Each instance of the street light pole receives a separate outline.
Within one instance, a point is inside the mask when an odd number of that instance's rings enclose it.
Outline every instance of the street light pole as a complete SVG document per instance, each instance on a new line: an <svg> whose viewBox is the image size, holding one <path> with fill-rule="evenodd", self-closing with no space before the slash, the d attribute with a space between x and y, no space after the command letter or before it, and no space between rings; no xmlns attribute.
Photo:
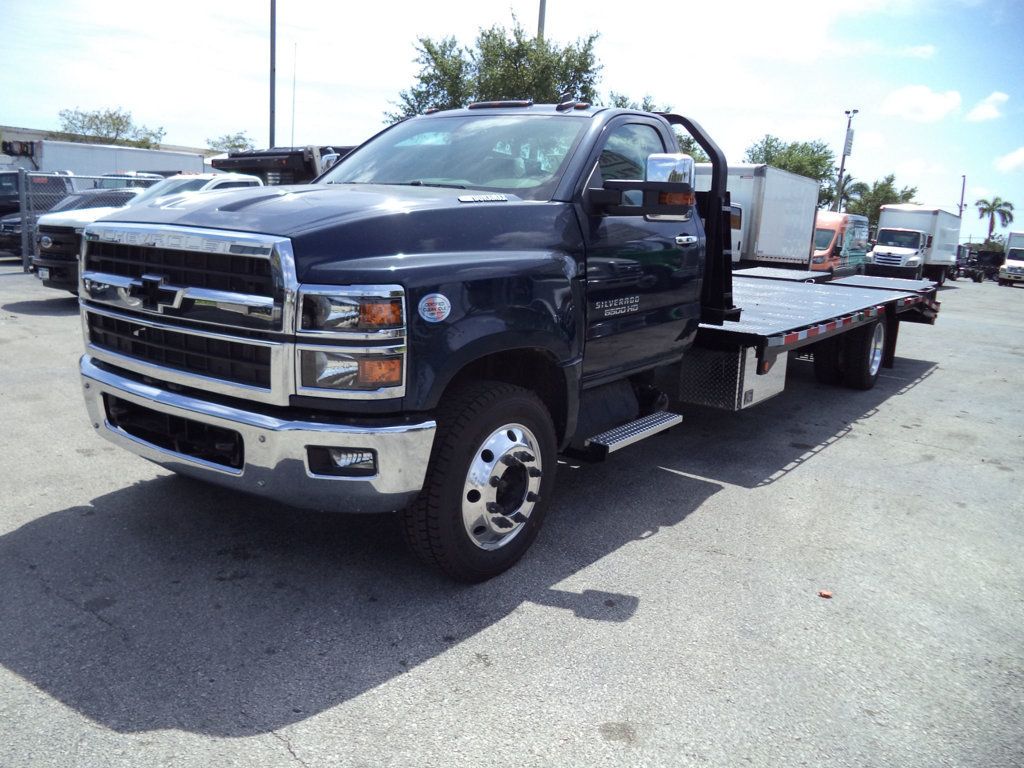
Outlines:
<svg viewBox="0 0 1024 768"><path fill-rule="evenodd" d="M844 143L836 188L836 197L834 209L837 213L840 209L842 200L844 170L846 157L851 153L852 147L852 138L851 125L853 116L859 112L858 108L844 111L848 119Z"/></svg>
<svg viewBox="0 0 1024 768"><path fill-rule="evenodd" d="M270 0L270 94L269 117L269 146L273 147L275 143L275 97L276 65L276 0Z"/></svg>
<svg viewBox="0 0 1024 768"><path fill-rule="evenodd" d="M537 38L539 41L543 41L544 37L544 33L546 9L546 0L540 0L539 5L538 27Z"/></svg>
<svg viewBox="0 0 1024 768"><path fill-rule="evenodd" d="M964 207L965 207L964 203L966 180L966 175L962 175L962 186L959 207L959 216L962 218Z"/></svg>

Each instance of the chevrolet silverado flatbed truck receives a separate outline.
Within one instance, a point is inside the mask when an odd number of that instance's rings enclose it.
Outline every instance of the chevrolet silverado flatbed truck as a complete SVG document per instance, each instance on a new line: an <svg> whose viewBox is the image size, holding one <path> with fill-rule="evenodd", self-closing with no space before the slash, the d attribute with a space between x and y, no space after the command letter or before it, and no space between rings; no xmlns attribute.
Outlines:
<svg viewBox="0 0 1024 768"><path fill-rule="evenodd" d="M699 125L682 116L595 107L573 101L551 106L524 101L483 103L408 119L371 138L310 185L225 192L130 208L87 227L82 256L80 303L86 350L79 367L91 424L107 440L171 470L295 506L350 512L398 511L410 546L425 562L462 581L482 581L514 565L536 537L551 499L559 453L595 460L681 422L671 406L689 401L738 411L782 390L790 352L812 352L820 381L871 388L881 366L892 366L899 322L934 322L938 308L932 283L858 277L822 284L818 274L776 270L732 274L725 156ZM692 159L678 152L674 125L691 133L713 161L711 191L694 193Z"/></svg>

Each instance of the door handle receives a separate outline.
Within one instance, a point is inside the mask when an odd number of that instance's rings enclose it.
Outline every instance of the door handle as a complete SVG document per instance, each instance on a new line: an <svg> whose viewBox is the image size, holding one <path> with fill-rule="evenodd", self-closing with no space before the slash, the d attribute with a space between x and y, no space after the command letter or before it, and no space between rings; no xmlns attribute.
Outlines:
<svg viewBox="0 0 1024 768"><path fill-rule="evenodd" d="M687 246L696 244L698 242L698 238L695 236L685 235L675 236L675 243L680 246Z"/></svg>

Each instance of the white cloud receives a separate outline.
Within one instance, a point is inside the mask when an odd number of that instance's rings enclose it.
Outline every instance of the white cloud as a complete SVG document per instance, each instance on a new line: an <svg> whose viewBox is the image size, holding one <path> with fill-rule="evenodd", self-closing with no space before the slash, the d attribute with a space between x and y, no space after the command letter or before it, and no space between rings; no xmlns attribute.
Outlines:
<svg viewBox="0 0 1024 768"><path fill-rule="evenodd" d="M909 85L891 92L883 101L880 107L881 114L900 117L909 121L926 123L937 122L959 108L961 103L960 94L956 91L937 92L924 85Z"/></svg>
<svg viewBox="0 0 1024 768"><path fill-rule="evenodd" d="M1016 150L996 159L995 166L998 170L1004 173L1017 172L1024 172L1024 147L1021 147Z"/></svg>
<svg viewBox="0 0 1024 768"><path fill-rule="evenodd" d="M972 122L978 122L996 119L1003 116L1000 107L1007 102L1009 98L1008 94L1002 92L996 91L981 101L967 114L965 119Z"/></svg>
<svg viewBox="0 0 1024 768"><path fill-rule="evenodd" d="M929 44L905 47L900 51L901 55L910 58L930 59L936 54L936 46Z"/></svg>

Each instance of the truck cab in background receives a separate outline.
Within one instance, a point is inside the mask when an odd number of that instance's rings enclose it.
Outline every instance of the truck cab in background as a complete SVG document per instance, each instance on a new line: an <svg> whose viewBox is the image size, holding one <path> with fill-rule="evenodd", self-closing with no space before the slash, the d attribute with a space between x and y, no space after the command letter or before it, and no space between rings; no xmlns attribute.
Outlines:
<svg viewBox="0 0 1024 768"><path fill-rule="evenodd" d="M1024 282L1024 232L1010 232L1007 237L1005 261L999 269L998 282L999 286L1012 286Z"/></svg>
<svg viewBox="0 0 1024 768"><path fill-rule="evenodd" d="M914 204L894 204L881 206L875 246L867 257L867 273L872 275L919 278L926 278L942 285L947 277L953 275L956 269L956 252L959 241L961 217L941 209Z"/></svg>
<svg viewBox="0 0 1024 768"><path fill-rule="evenodd" d="M868 231L869 219L860 215L819 210L816 215L813 250L810 267L811 271L824 271L836 276L844 274L855 274L864 272L865 259L869 248Z"/></svg>

